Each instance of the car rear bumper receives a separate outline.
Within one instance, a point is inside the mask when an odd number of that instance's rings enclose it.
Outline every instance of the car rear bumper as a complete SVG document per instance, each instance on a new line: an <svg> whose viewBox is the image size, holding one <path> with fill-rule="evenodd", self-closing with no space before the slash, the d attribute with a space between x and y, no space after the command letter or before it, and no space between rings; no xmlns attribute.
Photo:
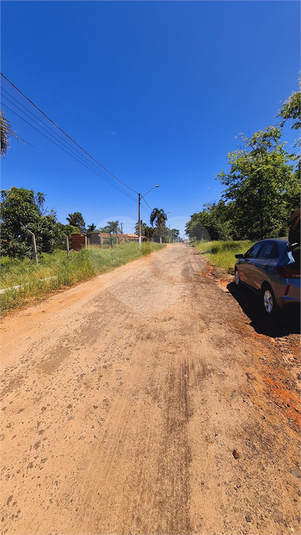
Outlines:
<svg viewBox="0 0 301 535"><path fill-rule="evenodd" d="M281 294L277 292L274 292L277 303L280 308L288 304L295 303L297 304L300 303L300 284L296 285L297 284L287 284L284 289L284 292L282 288L282 290Z"/></svg>

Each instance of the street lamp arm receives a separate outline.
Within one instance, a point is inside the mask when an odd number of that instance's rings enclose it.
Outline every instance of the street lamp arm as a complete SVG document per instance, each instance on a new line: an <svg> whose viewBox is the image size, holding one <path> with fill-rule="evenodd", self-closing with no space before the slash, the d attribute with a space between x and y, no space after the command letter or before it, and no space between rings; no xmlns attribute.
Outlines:
<svg viewBox="0 0 301 535"><path fill-rule="evenodd" d="M158 188L159 186L160 185L156 185L150 189L146 194L142 195L141 194L141 198L143 198L155 188Z"/></svg>

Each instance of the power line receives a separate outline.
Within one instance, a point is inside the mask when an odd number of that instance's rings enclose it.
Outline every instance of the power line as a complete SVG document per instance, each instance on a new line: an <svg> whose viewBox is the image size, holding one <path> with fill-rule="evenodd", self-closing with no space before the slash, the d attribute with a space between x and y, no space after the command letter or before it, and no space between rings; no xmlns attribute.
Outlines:
<svg viewBox="0 0 301 535"><path fill-rule="evenodd" d="M8 106L4 103L1 104L4 106L30 126L37 131L47 139L60 148L70 156L88 169L110 185L128 197L136 203L137 203L137 200L133 198L130 194L120 188L119 184L114 183L107 177L100 175L101 170L96 170L92 168L83 161L69 152L62 146L42 132L37 128L22 117Z"/></svg>
<svg viewBox="0 0 301 535"><path fill-rule="evenodd" d="M31 117L5 95L2 95L2 97L9 101L16 108L29 118L41 128L51 135L56 136L55 139L61 140L62 143L70 149L73 153L78 154L78 150L73 148L72 145L61 136L52 130L50 127L34 114L25 106L9 93L9 92L2 88L2 90L6 93L23 108L31 114L35 119ZM89 161L86 156L82 156L80 157Z"/></svg>
<svg viewBox="0 0 301 535"><path fill-rule="evenodd" d="M32 121L33 121L41 128L55 139L54 141L44 134L21 116L18 114L3 102L2 104L29 125L36 130L41 134L82 164L108 183L120 191L128 196L136 202L138 202L133 197L123 190L119 184L114 183L112 179L104 176L104 172L100 169L92 162L85 156L83 156L59 135L52 131L48 125L47 125L37 117L27 108L6 91L12 98L34 117L38 119L42 124L41 126L36 120L31 117L18 106L14 103L7 97L5 95L1 95L6 99ZM66 148L74 154L72 154L64 149ZM64 143L64 147L62 147L60 143ZM60 139L54 137L55 135ZM47 127L50 131L46 130ZM93 168L90 167L92 164ZM58 145L56 141L60 144ZM88 163L88 165L84 164Z"/></svg>
<svg viewBox="0 0 301 535"><path fill-rule="evenodd" d="M34 125L8 106L4 101L2 105L9 110L34 129L65 152L70 156L117 190L125 195L136 203L137 203L137 199L133 198L130 194L125 191L122 186L124 186L137 194L137 192L118 179L108 171L83 149L57 125L25 95L1 73L0 73L8 82L15 89L31 104L57 129L63 133L68 139L66 140L58 133L52 130L52 128L44 122L28 108L17 99L8 91L2 87L1 91L7 94L1 96L5 99L29 119L35 123L38 127L43 129L48 135L46 135ZM114 182L111 176L116 179L119 183ZM145 202L151 211L151 208L145 200ZM111 175L106 177L105 172ZM143 205L141 208L147 212ZM49 139L49 135L54 139ZM67 142L70 138L71 143ZM11 99L15 101L14 103ZM22 110L19 106L23 108Z"/></svg>
<svg viewBox="0 0 301 535"><path fill-rule="evenodd" d="M2 73L0 73L3 78L20 94L32 105L52 124L59 130L87 156L92 160L106 172L125 187L132 191L138 195L138 192L137 192L119 179L109 171L103 166L94 158L86 151L55 123L39 108L20 90ZM23 118L19 116L21 119Z"/></svg>
<svg viewBox="0 0 301 535"><path fill-rule="evenodd" d="M96 175L113 187L118 191L122 193L137 204L137 200L128 193L122 189L122 188L118 183L114 183L110 177L105 176L102 169L98 169L94 163L89 161L85 156L81 156L78 151L74 150L71 145L63 140L63 138L54 132L44 123L39 119L29 110L24 106L9 93L6 91L10 96L30 113L35 117L45 126L51 131L48 132L47 130L15 104L7 97L3 95L7 100L31 120L35 122L37 125L54 138L54 140L50 138L36 127L25 119L15 111L9 107L6 103L3 102L0 104L9 110L38 132L44 137L60 148L70 156ZM141 208L145 211L147 210L142 206ZM57 135L59 139L53 136ZM61 144L64 143L65 147Z"/></svg>
<svg viewBox="0 0 301 535"><path fill-rule="evenodd" d="M152 210L148 203L145 201L144 197L142 197L142 199L148 207L151 211Z"/></svg>

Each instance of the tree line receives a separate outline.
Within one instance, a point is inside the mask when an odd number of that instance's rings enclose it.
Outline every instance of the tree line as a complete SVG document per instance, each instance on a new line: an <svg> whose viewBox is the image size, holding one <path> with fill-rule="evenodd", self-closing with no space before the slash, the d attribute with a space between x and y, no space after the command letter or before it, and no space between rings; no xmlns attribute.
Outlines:
<svg viewBox="0 0 301 535"><path fill-rule="evenodd" d="M70 213L66 218L67 224L60 223L54 210L46 211L45 206L45 194L22 188L12 187L8 190L1 190L0 224L1 232L0 251L2 255L21 258L33 256L32 243L32 232L35 236L37 253L51 253L57 248L63 247L66 235L70 240L73 233L84 233L88 234L94 231L112 234L122 233L119 221L108 221L106 226L96 229L94 222L87 226L81 212ZM163 209L154 208L150 216L150 227L142 220L141 225L142 234L146 239L160 242L181 241L179 230L166 227L167 216ZM10 138L14 137L19 140L23 141L13 130L9 122L0 109L0 158L4 157L10 147ZM135 231L138 235L138 221L135 226Z"/></svg>
<svg viewBox="0 0 301 535"><path fill-rule="evenodd" d="M22 188L13 187L8 190L1 190L1 211L0 215L1 233L1 255L20 258L33 257L32 240L31 232L35 234L37 253L53 253L55 249L64 247L66 235L70 240L73 233L89 233L96 231L113 235L122 232L118 221L108 221L105 227L97 229L94 223L87 226L81 212L70 213L66 218L67 224L60 223L54 210L46 211L45 206L45 194ZM167 229L166 225L167 217L163 209L155 208L151 214L149 227L142 221L142 235L155 241L179 241L179 231L175 229ZM138 222L134 228L138 235Z"/></svg>
<svg viewBox="0 0 301 535"><path fill-rule="evenodd" d="M241 135L242 147L228 154L228 163L230 168L226 173L223 169L216 177L226 187L222 194L222 198L218 202L204 204L201 211L192 215L190 220L186 225L186 233L190 238L199 240L208 239L208 232L211 240L239 240L243 239L256 240L268 237L287 236L288 232L287 222L289 217L300 205L300 157L288 152L285 147L286 143L280 141L283 135L282 128L287 119L293 121L291 128L296 130L300 129L300 91L291 95L283 105L278 115L282 120L279 126L268 126L265 130L261 130L248 137ZM294 145L300 147L300 140Z"/></svg>

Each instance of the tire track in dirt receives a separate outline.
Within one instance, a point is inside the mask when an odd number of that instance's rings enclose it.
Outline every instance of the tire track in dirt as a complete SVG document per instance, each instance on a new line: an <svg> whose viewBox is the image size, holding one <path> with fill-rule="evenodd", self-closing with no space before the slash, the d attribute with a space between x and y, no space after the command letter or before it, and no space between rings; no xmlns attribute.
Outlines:
<svg viewBox="0 0 301 535"><path fill-rule="evenodd" d="M281 368L282 356L277 345L267 337L258 338L233 297L204 276L206 265L189 247L175 245L50 299L38 306L4 319L2 340L5 353L3 361L1 454L2 502L1 533L29 535L48 533L63 535L117 534L150 535L225 534L274 535L297 532L299 524L298 465L298 430L283 418L283 408L275 405L273 395L262 384L267 363L261 357ZM286 362L286 385L291 405L296 404L292 375Z"/></svg>

